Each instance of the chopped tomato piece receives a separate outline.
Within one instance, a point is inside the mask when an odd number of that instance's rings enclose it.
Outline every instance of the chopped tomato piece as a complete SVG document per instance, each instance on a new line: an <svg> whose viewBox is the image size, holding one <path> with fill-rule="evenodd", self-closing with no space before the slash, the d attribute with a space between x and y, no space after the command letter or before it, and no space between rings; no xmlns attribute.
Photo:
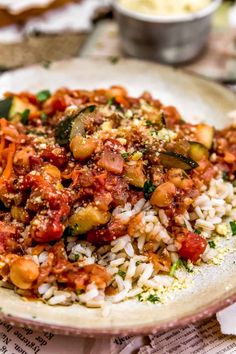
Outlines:
<svg viewBox="0 0 236 354"><path fill-rule="evenodd" d="M63 166L67 161L67 158L65 149L61 147L55 147L53 148L49 146L46 149L41 152L40 157L41 157L56 166L59 167Z"/></svg>
<svg viewBox="0 0 236 354"><path fill-rule="evenodd" d="M58 240L62 237L64 229L64 228L60 220L60 215L56 212L51 212L50 215L37 215L33 220L31 224L31 235L33 239L37 242L42 243Z"/></svg>
<svg viewBox="0 0 236 354"><path fill-rule="evenodd" d="M110 222L106 228L96 229L98 230L92 230L87 233L87 241L92 243L95 244L104 244L109 243L118 238L125 235L127 232L127 225L122 223L118 220L113 220L115 221Z"/></svg>
<svg viewBox="0 0 236 354"><path fill-rule="evenodd" d="M207 246L207 241L201 236L197 234L190 232L186 234L185 238L182 242L182 245L180 250L179 251L180 256L185 259L188 260L188 259L194 263L197 261L204 252Z"/></svg>
<svg viewBox="0 0 236 354"><path fill-rule="evenodd" d="M105 150L102 155L100 160L98 162L99 167L101 167L108 171L109 171L115 174L121 174L123 170L124 166L124 161L120 154L107 150Z"/></svg>

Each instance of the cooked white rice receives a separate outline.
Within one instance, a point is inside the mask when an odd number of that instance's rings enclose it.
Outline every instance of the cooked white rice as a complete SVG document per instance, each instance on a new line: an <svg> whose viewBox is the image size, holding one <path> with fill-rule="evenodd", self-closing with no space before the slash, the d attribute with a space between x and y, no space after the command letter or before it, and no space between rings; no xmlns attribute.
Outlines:
<svg viewBox="0 0 236 354"><path fill-rule="evenodd" d="M153 296L166 292L184 285L184 280L188 273L184 271L176 272L175 277L168 275L161 275L156 273L153 265L143 253L143 249L148 241L152 240L157 251L162 245L166 245L166 249L169 253L173 264L179 259L178 252L181 245L170 236L166 228L169 223L168 217L163 210L155 211L148 202L141 198L133 208L128 202L124 208L118 207L112 212L114 216L126 222L142 211L142 221L133 237L126 235L115 240L108 245L97 248L88 242L78 240L74 237L70 238L67 248L68 258L72 261L79 261L80 265L97 263L106 267L112 278L111 283L117 292L112 296L107 296L93 284L89 285L84 293L79 294L63 291L59 291L56 284L43 284L38 287L38 294L51 305L67 305L77 301L89 307L102 307L107 301L115 303L128 299L138 297L140 301L146 301L149 295ZM201 229L201 235L211 241L217 236L231 236L231 231L229 222L236 219L236 190L231 183L225 181L221 178L212 179L208 191L203 188L202 193L193 203L193 210L190 214L186 212L176 219L180 224L184 224L189 230ZM216 261L219 251L216 241L216 249L208 247L202 256L202 262L220 263ZM47 252L42 252L35 261L41 264L47 260ZM190 262L188 268L193 268Z"/></svg>

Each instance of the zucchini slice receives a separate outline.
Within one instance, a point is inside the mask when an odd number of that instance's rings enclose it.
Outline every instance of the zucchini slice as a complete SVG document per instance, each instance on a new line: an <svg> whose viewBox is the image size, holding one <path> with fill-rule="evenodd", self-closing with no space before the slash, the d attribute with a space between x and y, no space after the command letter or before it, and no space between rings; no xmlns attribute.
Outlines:
<svg viewBox="0 0 236 354"><path fill-rule="evenodd" d="M171 151L167 151L169 152L164 152L160 153L160 161L163 166L167 168L179 168L185 170L191 170L196 168L199 166L198 163L191 158Z"/></svg>
<svg viewBox="0 0 236 354"><path fill-rule="evenodd" d="M70 142L75 136L80 135L84 136L85 134L85 124L89 122L90 121L92 121L95 113L96 107L95 105L90 105L81 110L78 115L74 118L71 129L70 138Z"/></svg>
<svg viewBox="0 0 236 354"><path fill-rule="evenodd" d="M8 97L2 100L0 100L0 118L6 118L6 120L9 116L9 113L12 105L13 97Z"/></svg>
<svg viewBox="0 0 236 354"><path fill-rule="evenodd" d="M0 118L2 117L7 119L11 121L20 121L20 114L24 112L25 110L29 110L30 112L34 112L36 111L36 107L29 103L25 102L18 97L14 96L15 97L8 97L5 99L0 101Z"/></svg>
<svg viewBox="0 0 236 354"><path fill-rule="evenodd" d="M203 145L208 149L210 149L212 146L214 134L214 129L213 127L206 124L198 124L196 128L196 140Z"/></svg>
<svg viewBox="0 0 236 354"><path fill-rule="evenodd" d="M96 107L95 105L91 105L81 110L80 112L68 117L59 123L59 124L56 129L55 133L56 141L59 145L63 146L68 144L75 136L84 136L85 134L85 123L86 123L90 120L92 120Z"/></svg>
<svg viewBox="0 0 236 354"><path fill-rule="evenodd" d="M70 140L70 136L72 125L74 118L72 117L67 117L67 118L60 122L57 127L55 131L55 137L56 141L60 146L64 146L68 144Z"/></svg>
<svg viewBox="0 0 236 354"><path fill-rule="evenodd" d="M24 101L19 98L15 96L14 98L13 96L12 104L9 113L9 117L8 115L9 120L13 120L12 119L16 114L20 114L24 112L27 108L28 109L32 112L33 111L35 111L35 107L29 103L24 102Z"/></svg>
<svg viewBox="0 0 236 354"><path fill-rule="evenodd" d="M195 161L199 161L203 159L204 157L208 158L209 156L209 152L207 148L202 144L197 142L189 142L190 146L189 157L191 158Z"/></svg>

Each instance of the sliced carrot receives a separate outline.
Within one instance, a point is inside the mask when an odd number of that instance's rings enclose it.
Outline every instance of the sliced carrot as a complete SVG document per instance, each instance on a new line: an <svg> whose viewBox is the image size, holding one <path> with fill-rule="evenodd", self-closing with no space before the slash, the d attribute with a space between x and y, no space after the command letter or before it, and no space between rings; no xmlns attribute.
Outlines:
<svg viewBox="0 0 236 354"><path fill-rule="evenodd" d="M13 160L16 148L15 143L11 143L8 148L7 161L6 166L0 178L0 183L4 181L9 179L12 173L13 167Z"/></svg>

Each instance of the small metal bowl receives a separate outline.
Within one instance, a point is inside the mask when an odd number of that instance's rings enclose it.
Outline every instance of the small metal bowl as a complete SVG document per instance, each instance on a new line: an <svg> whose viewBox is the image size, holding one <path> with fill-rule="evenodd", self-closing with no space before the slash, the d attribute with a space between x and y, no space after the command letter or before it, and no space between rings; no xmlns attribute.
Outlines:
<svg viewBox="0 0 236 354"><path fill-rule="evenodd" d="M188 14L171 16L165 16L149 15L129 10L119 4L119 0L114 0L113 5L115 16L118 22L123 50L130 56L151 60L155 60L163 63L172 64L178 64L190 61L196 57L204 49L211 29L211 24L212 16L221 3L221 0L214 0L205 8L197 12Z"/></svg>

